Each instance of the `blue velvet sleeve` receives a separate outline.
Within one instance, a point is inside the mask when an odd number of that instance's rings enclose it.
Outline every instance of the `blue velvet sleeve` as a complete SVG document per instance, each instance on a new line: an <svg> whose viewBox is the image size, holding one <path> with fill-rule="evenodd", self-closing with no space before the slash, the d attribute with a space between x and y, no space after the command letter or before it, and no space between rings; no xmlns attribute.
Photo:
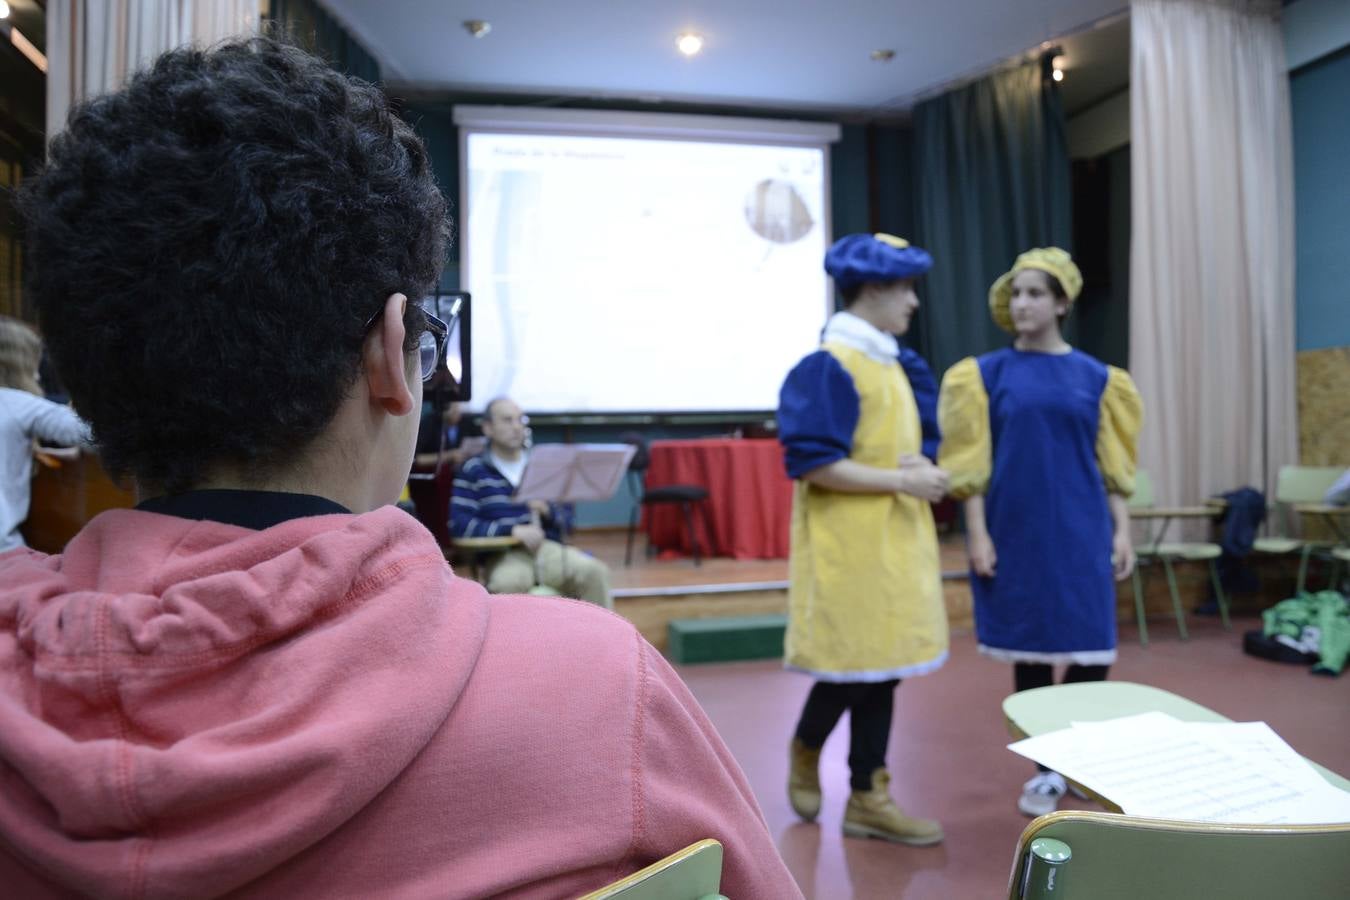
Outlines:
<svg viewBox="0 0 1350 900"><path fill-rule="evenodd" d="M777 416L779 439L784 448L787 473L794 480L810 471L849 456L860 410L859 397L851 377L835 357L825 351L818 351L803 359L788 375L781 389Z"/></svg>
<svg viewBox="0 0 1350 900"><path fill-rule="evenodd" d="M921 422L923 455L936 463L941 436L938 420L938 405L939 387L930 367L924 359L914 350L902 346L899 356L899 360L913 391Z"/></svg>

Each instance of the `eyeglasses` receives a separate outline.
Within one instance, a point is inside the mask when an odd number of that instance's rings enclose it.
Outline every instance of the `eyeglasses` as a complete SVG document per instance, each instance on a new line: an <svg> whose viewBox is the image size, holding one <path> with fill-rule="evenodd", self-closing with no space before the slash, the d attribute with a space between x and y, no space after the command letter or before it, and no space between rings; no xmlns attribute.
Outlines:
<svg viewBox="0 0 1350 900"><path fill-rule="evenodd" d="M455 297L450 309L447 322L427 311L424 305L419 305L424 321L424 329L418 338L418 350L421 378L423 382L429 381L436 373L437 366L446 356L449 336L460 313L463 298ZM384 311L382 306L366 321L362 334L367 333Z"/></svg>

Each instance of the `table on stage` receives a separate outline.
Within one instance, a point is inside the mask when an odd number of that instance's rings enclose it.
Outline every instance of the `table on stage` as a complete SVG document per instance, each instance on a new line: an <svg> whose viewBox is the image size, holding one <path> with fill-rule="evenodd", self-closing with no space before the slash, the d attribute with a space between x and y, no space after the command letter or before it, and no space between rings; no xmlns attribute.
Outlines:
<svg viewBox="0 0 1350 900"><path fill-rule="evenodd" d="M780 443L772 439L707 438L688 440L662 440L651 442L646 484L652 488L681 483L705 486L709 490L705 518L695 506L693 518L705 554L743 559L787 558L793 486L785 471ZM692 549L678 504L655 504L644 509L644 527L652 547L689 554Z"/></svg>

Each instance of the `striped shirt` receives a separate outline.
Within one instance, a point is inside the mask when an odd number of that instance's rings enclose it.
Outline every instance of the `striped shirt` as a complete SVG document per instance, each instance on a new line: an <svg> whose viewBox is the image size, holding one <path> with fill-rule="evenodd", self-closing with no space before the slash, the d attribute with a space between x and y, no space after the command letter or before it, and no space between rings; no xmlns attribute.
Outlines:
<svg viewBox="0 0 1350 900"><path fill-rule="evenodd" d="M485 537L510 535L514 526L532 522L528 505L515 501L513 486L489 460L485 453L466 460L454 479L450 513L449 529L453 537ZM549 503L550 513L542 520L546 536L552 540L561 540L560 526L570 529L572 516L571 505Z"/></svg>

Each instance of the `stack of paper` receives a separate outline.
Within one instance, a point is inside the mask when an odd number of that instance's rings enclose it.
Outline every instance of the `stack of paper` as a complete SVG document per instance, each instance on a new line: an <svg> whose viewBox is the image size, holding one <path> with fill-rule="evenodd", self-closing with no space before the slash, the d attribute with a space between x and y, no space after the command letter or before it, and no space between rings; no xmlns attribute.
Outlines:
<svg viewBox="0 0 1350 900"><path fill-rule="evenodd" d="M1008 745L1010 749L1056 771L1120 807L1126 814L1162 818L1246 824L1309 824L1350 822L1350 794L1331 785L1264 723L1186 723L1159 712L1149 713L1099 722L1085 723Z"/></svg>

